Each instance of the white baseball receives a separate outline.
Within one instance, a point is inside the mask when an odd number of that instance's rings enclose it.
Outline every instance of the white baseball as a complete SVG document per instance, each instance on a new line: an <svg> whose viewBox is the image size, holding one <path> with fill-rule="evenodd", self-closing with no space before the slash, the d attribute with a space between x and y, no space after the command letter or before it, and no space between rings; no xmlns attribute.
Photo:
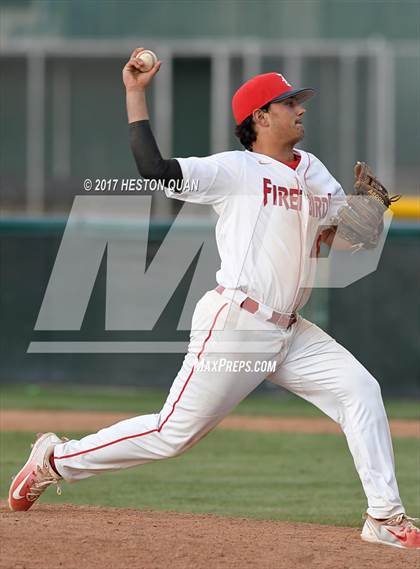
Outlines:
<svg viewBox="0 0 420 569"><path fill-rule="evenodd" d="M144 50L144 51L137 55L136 57L144 63L143 72L147 72L150 71L157 62L157 57L155 53L153 51L149 50Z"/></svg>

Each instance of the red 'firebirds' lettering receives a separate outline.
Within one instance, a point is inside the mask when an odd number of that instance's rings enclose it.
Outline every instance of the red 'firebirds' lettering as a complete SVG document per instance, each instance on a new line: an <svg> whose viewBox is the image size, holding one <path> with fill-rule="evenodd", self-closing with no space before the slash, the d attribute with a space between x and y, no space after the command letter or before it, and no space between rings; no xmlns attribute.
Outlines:
<svg viewBox="0 0 420 569"><path fill-rule="evenodd" d="M302 210L302 190L295 188L287 188L273 184L270 178L263 178L263 205L266 206L270 200L271 205L284 207L288 210L290 209L298 211ZM306 196L309 204L309 215L312 217L323 218L327 215L331 199L331 194L329 193L325 196L318 196L314 195L310 192L306 192Z"/></svg>
<svg viewBox="0 0 420 569"><path fill-rule="evenodd" d="M271 180L266 178L263 178L263 188L264 196L263 205L266 206L267 204L267 198L268 194L270 194L272 190L272 187ZM276 197L276 193L274 198L273 196L273 202L275 206L277 203Z"/></svg>

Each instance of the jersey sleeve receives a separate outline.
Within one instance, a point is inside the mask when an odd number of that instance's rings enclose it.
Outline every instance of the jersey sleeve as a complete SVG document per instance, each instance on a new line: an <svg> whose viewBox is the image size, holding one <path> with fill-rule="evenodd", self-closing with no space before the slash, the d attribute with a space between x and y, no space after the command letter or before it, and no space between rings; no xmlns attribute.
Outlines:
<svg viewBox="0 0 420 569"><path fill-rule="evenodd" d="M239 182L243 157L241 152L237 151L232 151L213 155L206 157L176 158L181 168L183 176L182 183L174 184L165 190L168 197L198 204L208 204L215 205L223 202L226 197L232 193Z"/></svg>
<svg viewBox="0 0 420 569"><path fill-rule="evenodd" d="M340 207L346 203L346 195L341 185L332 175L323 163L318 158L311 154L309 154L310 164L307 170L306 179L307 184L315 195L328 195L330 199L328 212L326 217L326 221L329 222L337 213Z"/></svg>

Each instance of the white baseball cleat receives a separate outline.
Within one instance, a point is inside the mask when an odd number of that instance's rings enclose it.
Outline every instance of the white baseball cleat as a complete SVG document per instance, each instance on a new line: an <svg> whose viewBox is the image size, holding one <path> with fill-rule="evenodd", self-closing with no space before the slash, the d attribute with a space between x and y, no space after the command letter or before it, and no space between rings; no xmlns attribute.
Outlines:
<svg viewBox="0 0 420 569"><path fill-rule="evenodd" d="M368 515L362 530L361 536L362 540L373 543L383 544L401 548L420 549L420 530L412 523L419 520L416 518L411 518L403 514L398 514L385 520L377 520Z"/></svg>
<svg viewBox="0 0 420 569"><path fill-rule="evenodd" d="M53 433L47 433L40 436L32 446L32 450L28 460L13 480L9 490L9 499L8 497L9 508L13 511L24 511L28 510L47 488L52 484L57 485L57 494L61 494L61 489L58 483L61 478L52 468L49 462L49 459L56 445L63 442L58 436Z"/></svg>

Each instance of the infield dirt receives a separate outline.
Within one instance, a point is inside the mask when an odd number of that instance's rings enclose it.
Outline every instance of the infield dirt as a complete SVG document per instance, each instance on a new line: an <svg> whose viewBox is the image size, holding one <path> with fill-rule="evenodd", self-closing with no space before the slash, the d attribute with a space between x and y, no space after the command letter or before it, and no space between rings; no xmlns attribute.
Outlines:
<svg viewBox="0 0 420 569"><path fill-rule="evenodd" d="M133 416L134 414L102 412L38 410L20 410L6 409L1 411L0 420L0 431L46 431L50 430L62 432L67 431L94 431ZM273 417L230 415L221 422L218 428L247 431L268 432L281 432L338 434L342 432L337 424L327 417ZM420 421L412 420L390 420L390 426L393 436L404 437L420 437Z"/></svg>
<svg viewBox="0 0 420 569"><path fill-rule="evenodd" d="M219 517L207 515L185 514L64 505L57 506L38 504L29 512L10 513L3 501L0 516L1 546L0 569L50 569L59 567L66 569L223 569L375 569L383 566L398 569L416 568L420 553L364 543L360 539L357 529L306 524Z"/></svg>

